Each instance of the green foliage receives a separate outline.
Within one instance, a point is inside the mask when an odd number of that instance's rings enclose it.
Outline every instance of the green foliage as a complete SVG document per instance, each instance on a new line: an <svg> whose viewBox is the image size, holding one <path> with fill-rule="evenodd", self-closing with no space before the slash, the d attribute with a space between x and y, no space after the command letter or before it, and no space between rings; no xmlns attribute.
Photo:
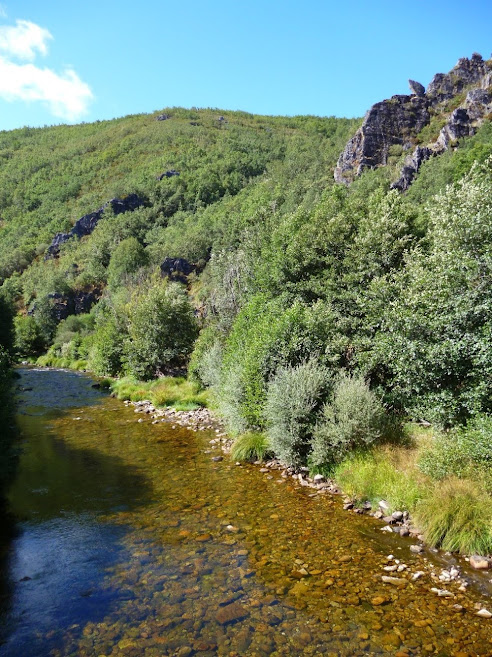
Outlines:
<svg viewBox="0 0 492 657"><path fill-rule="evenodd" d="M15 348L17 353L22 357L30 357L39 355L45 347L45 343L41 334L39 326L34 317L28 315L26 316L17 316L15 319Z"/></svg>
<svg viewBox="0 0 492 657"><path fill-rule="evenodd" d="M166 407L171 406L177 410L191 410L207 406L208 402L208 393L200 389L198 385L181 377L163 377L153 381L147 382L138 381L131 377L124 377L118 380L110 381L109 386L118 399L137 401L149 400L157 407Z"/></svg>
<svg viewBox="0 0 492 657"><path fill-rule="evenodd" d="M125 344L125 366L128 373L137 378L146 380L154 377L169 367L183 366L187 361L198 333L198 326L192 307L184 289L178 283L167 284L159 282L152 283L148 289L135 291L128 309L129 324L128 329L128 338Z"/></svg>
<svg viewBox="0 0 492 657"><path fill-rule="evenodd" d="M319 364L314 358L295 367L281 367L269 384L264 414L267 422L267 433L273 452L283 462L289 465L297 467L304 464L309 450L311 434L316 420L317 412L330 385L330 375L327 369Z"/></svg>
<svg viewBox="0 0 492 657"><path fill-rule="evenodd" d="M492 418L488 415L479 415L469 420L466 427L460 427L448 432L444 432L437 435L431 448L422 454L419 463L420 470L431 477L440 480L452 475L459 477L480 478L489 478L492 485Z"/></svg>
<svg viewBox="0 0 492 657"><path fill-rule="evenodd" d="M468 176L435 198L429 206L430 227L428 237L428 251L416 250L408 259L405 268L384 286L373 288L374 295L370 312L379 328L369 350L372 361L368 369L383 382L389 402L404 409L414 418L424 418L445 426L465 421L470 415L491 410L492 391L489 374L492 370L491 349L492 273L492 201L490 175L491 161L474 168Z"/></svg>
<svg viewBox="0 0 492 657"><path fill-rule="evenodd" d="M237 437L232 445L231 456L234 461L252 461L263 460L266 455L271 451L269 440L265 434L257 432L248 432Z"/></svg>
<svg viewBox="0 0 492 657"><path fill-rule="evenodd" d="M356 499L358 503L368 501L375 506L382 498L386 501L392 510L407 510L413 512L417 504L426 494L426 485L420 481L417 474L410 468L396 467L389 455L379 450L350 453L332 469L331 473L346 494Z"/></svg>
<svg viewBox="0 0 492 657"><path fill-rule="evenodd" d="M334 384L331 397L323 407L322 416L315 428L313 434L312 450L310 454L310 463L316 468L329 468L343 459L347 453L359 449L367 448L382 438L384 430L384 408L378 398L361 377L350 377L345 374L340 374Z"/></svg>
<svg viewBox="0 0 492 657"><path fill-rule="evenodd" d="M481 490L477 484L468 480L449 478L436 485L431 491L416 507L415 518L418 525L423 531L426 541L432 546L439 547L447 551L456 551L466 554L489 554L492 550L492 497Z"/></svg>
<svg viewBox="0 0 492 657"><path fill-rule="evenodd" d="M108 283L110 287L114 288L124 284L127 282L129 275L133 274L148 263L148 258L144 248L135 237L128 237L120 242L112 253L107 270Z"/></svg>

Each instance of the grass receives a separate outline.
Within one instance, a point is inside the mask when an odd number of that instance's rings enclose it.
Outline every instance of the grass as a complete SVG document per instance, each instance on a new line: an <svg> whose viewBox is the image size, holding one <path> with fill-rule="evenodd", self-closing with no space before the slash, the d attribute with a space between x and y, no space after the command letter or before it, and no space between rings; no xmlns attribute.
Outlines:
<svg viewBox="0 0 492 657"><path fill-rule="evenodd" d="M488 492L483 478L466 476L460 478L451 475L436 481L419 469L418 463L434 446L435 440L431 430L410 424L406 429L408 445L404 446L379 446L363 453L353 454L336 467L333 476L345 492L361 503L367 500L376 505L381 499L386 500L392 510L408 510L430 546L464 554L475 553L485 555L492 553L492 497Z"/></svg>
<svg viewBox="0 0 492 657"><path fill-rule="evenodd" d="M434 485L428 496L418 503L415 514L415 519L423 531L427 542L431 545L449 551L455 551L467 554L487 554L492 553L492 497L482 490L474 481L450 477L445 480Z"/></svg>
<svg viewBox="0 0 492 657"><path fill-rule="evenodd" d="M114 380L111 384L111 388L117 399L136 401L149 400L157 407L171 406L179 410L194 410L198 408L207 406L209 401L209 395L208 391L200 389L199 385L182 377L165 377L147 382L138 381L130 377Z"/></svg>
<svg viewBox="0 0 492 657"><path fill-rule="evenodd" d="M413 511L419 501L425 494L425 486L422 475L412 468L408 469L401 466L398 462L398 450L391 450L387 448L376 448L368 452L353 455L349 457L336 467L333 474L334 478L345 492L359 502L370 501L374 506L382 499L386 500L392 510L406 510Z"/></svg>
<svg viewBox="0 0 492 657"><path fill-rule="evenodd" d="M232 447L231 454L233 460L240 461L262 460L270 450L270 444L266 435L258 432L247 432L237 437L234 442Z"/></svg>
<svg viewBox="0 0 492 657"><path fill-rule="evenodd" d="M38 366L60 368L78 370L78 371L87 370L88 366L88 361L83 359L75 360L55 356L49 352L39 357L35 362Z"/></svg>

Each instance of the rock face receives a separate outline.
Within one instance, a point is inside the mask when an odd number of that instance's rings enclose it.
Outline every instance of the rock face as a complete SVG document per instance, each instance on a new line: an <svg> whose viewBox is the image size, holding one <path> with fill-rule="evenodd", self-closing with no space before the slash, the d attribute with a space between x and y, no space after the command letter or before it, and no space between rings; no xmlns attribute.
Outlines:
<svg viewBox="0 0 492 657"><path fill-rule="evenodd" d="M174 281L178 281L183 283L187 283L187 276L192 272L196 270L196 266L183 258L175 258L167 257L162 263L160 267L162 276Z"/></svg>
<svg viewBox="0 0 492 657"><path fill-rule="evenodd" d="M113 198L96 211L86 214L76 221L71 231L67 233L60 233L56 234L51 244L46 251L45 260L58 256L61 245L74 237L80 238L87 235L91 234L107 208L111 207L114 214L117 215L129 211L133 211L145 203L137 194L131 194L123 199Z"/></svg>
<svg viewBox="0 0 492 657"><path fill-rule="evenodd" d="M366 115L362 126L348 143L338 161L334 174L336 182L348 184L365 169L387 165L391 146L399 146L404 150L412 150L402 168L400 178L391 186L402 191L408 188L423 162L433 156L441 153L451 147L462 137L473 135L486 117L492 112L492 62L485 61L476 52L471 59L462 58L448 74L436 74L426 90L420 83L408 80L413 95L399 95L375 104ZM441 114L448 118L436 141L426 145L416 145L420 131L430 123L432 117ZM448 105L454 99L457 104L452 112Z"/></svg>
<svg viewBox="0 0 492 657"><path fill-rule="evenodd" d="M99 299L101 295L100 290L95 290L87 292L76 290L67 294L63 294L56 292L48 294L48 298L51 306L51 316L58 322L62 321L70 315L76 315L88 313L92 307ZM27 313L30 315L35 314L37 307L37 303L35 302Z"/></svg>

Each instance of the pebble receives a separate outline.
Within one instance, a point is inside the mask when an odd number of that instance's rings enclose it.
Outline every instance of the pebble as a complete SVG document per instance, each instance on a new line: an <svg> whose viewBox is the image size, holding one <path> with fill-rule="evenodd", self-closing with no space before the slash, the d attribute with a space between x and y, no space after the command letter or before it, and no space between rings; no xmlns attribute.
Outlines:
<svg viewBox="0 0 492 657"><path fill-rule="evenodd" d="M470 566L475 569L484 570L488 569L490 567L490 563L488 559L482 556L478 555L472 555L469 559Z"/></svg>
<svg viewBox="0 0 492 657"><path fill-rule="evenodd" d="M488 618L486 619L492 618L492 613L487 610L488 609L483 608L478 611L476 615L483 618Z"/></svg>

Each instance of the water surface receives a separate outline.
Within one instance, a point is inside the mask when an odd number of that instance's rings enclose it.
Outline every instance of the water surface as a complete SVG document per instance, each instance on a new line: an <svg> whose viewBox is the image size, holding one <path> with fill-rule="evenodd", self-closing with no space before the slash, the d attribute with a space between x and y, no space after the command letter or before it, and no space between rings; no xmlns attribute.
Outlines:
<svg viewBox="0 0 492 657"><path fill-rule="evenodd" d="M409 548L413 541L382 533L378 521L344 512L339 499L301 488L278 473L264 474L255 466L237 466L228 459L213 463L209 432L194 432L165 423L156 424L117 401L93 389L91 379L76 373L45 370L22 370L19 422L25 444L19 472L10 494L11 516L2 523L0 599L0 656L73 656L244 655L438 655L442 657L492 655L492 623L476 616L475 604L489 604L490 584L486 575L478 575L469 591L460 591L456 583L443 585L432 578L450 558L413 555ZM408 567L400 576L409 579L404 587L381 582L389 553ZM448 588L453 597L440 598L430 589ZM407 572L425 572L416 582Z"/></svg>

